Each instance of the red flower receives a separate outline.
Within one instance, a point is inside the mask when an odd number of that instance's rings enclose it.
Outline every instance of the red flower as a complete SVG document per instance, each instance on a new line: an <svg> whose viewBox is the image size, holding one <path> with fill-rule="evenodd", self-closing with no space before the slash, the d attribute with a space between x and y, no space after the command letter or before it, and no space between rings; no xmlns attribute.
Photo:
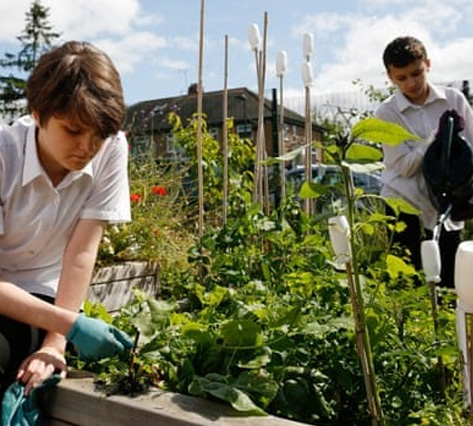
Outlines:
<svg viewBox="0 0 473 426"><path fill-rule="evenodd" d="M136 203L140 201L141 201L142 197L141 194L137 193L132 193L130 196L131 203L132 202Z"/></svg>
<svg viewBox="0 0 473 426"><path fill-rule="evenodd" d="M152 187L152 190L153 194L160 196L165 196L167 193L166 187L165 189L164 187L157 185L156 185Z"/></svg>

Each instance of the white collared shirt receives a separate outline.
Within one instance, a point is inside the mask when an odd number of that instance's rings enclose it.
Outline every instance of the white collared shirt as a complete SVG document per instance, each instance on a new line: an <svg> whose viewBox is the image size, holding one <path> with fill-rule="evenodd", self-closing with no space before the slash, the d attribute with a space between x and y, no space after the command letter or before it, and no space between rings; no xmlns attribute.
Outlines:
<svg viewBox="0 0 473 426"><path fill-rule="evenodd" d="M0 130L0 271L3 279L12 282L30 292L54 296L57 289L61 268L63 252L74 227L79 219L92 219L118 223L131 221L127 166L128 150L125 136L121 133L106 140L100 150L90 163L83 170L70 172L57 187L53 186L39 161L35 138L35 126L31 117L24 117L11 126L6 126Z"/></svg>
<svg viewBox="0 0 473 426"><path fill-rule="evenodd" d="M375 114L377 118L400 125L410 132L422 138L422 141L408 141L396 146L383 145L384 161L386 168L382 175L383 188L381 193L383 196L404 199L423 212L420 216L425 227L432 230L437 222L438 213L430 200L426 183L422 171L422 162L425 151L434 137L439 125L439 120L443 113L449 109L455 109L464 120L465 129L462 133L469 142L473 143L473 111L462 93L455 88L434 86L429 84L429 95L423 105L416 105L412 103L398 90L380 105ZM444 225L447 230L461 229L464 223L447 220Z"/></svg>

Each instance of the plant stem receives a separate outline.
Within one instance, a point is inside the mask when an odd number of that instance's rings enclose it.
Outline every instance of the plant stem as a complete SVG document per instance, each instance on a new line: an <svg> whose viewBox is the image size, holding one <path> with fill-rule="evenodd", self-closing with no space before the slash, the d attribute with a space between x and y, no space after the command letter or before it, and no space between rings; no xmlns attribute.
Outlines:
<svg viewBox="0 0 473 426"><path fill-rule="evenodd" d="M355 207L353 186L349 169L342 166L343 181L347 198L348 214L348 220L350 231L350 239L351 261L346 264L348 282L350 286L350 290L352 294L352 302L354 313L358 351L363 371L368 402L370 409L372 426L385 426L385 421L380 398L377 386L372 353L370 339L366 324L363 295L360 283L354 225L355 221L354 217Z"/></svg>

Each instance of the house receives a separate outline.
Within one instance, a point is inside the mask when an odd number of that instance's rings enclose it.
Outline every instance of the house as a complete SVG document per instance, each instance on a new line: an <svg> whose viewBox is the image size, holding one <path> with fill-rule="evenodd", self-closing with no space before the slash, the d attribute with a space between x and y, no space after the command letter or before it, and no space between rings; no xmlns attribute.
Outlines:
<svg viewBox="0 0 473 426"><path fill-rule="evenodd" d="M187 94L179 96L139 102L127 108L126 128L133 133L133 150L138 151L144 147L149 148L150 142L155 155L163 159L167 158L172 159L179 156L179 150L173 143L168 116L171 111L179 114L184 126L197 110L197 84L190 86ZM258 121L258 94L245 88L228 89L228 118L233 118L234 124L234 131L241 137L256 140ZM209 131L216 140L222 142L223 136L223 99L224 91L203 92L202 107ZM264 129L267 152L268 157L278 155L278 142L279 114L276 97L276 90L272 89L272 100L265 98L264 109ZM284 108L284 143L286 152L305 144L305 117L292 110ZM323 128L312 124L312 134L313 140L322 140Z"/></svg>

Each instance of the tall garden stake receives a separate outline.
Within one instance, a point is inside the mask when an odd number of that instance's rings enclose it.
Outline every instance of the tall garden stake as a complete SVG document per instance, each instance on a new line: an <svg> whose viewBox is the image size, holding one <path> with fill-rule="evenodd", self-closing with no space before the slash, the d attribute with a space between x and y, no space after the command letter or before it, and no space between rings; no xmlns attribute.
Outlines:
<svg viewBox="0 0 473 426"><path fill-rule="evenodd" d="M198 225L199 237L203 238L204 222L204 195L203 172L202 143L202 124L203 120L202 115L203 81L203 50L204 28L204 22L205 0L201 0L200 23L199 48L199 65L197 95L197 156L198 178L199 204L199 220Z"/></svg>
<svg viewBox="0 0 473 426"><path fill-rule="evenodd" d="M223 116L222 120L223 126L223 145L222 149L223 153L223 219L223 225L227 224L227 211L228 189L228 177L229 173L228 168L228 122L227 124L228 116L228 35L225 35L225 44L224 67L224 81L223 104Z"/></svg>
<svg viewBox="0 0 473 426"><path fill-rule="evenodd" d="M431 304L433 323L436 344L438 344L438 314L437 291L436 286L441 280L440 276L441 270L441 260L438 242L438 238L434 238L433 240L426 240L421 243L421 253L422 265L426 278L429 289L431 300ZM445 370L443 364L443 358L439 354L438 359L438 363L441 375L441 388L442 394L445 394L446 383ZM433 236L438 235L435 231Z"/></svg>
<svg viewBox="0 0 473 426"><path fill-rule="evenodd" d="M303 40L303 53L305 60L302 66L302 78L305 90L305 142L306 146L305 155L305 176L307 182L312 182L312 128L311 105L311 91L310 89L313 83L312 70L310 61L313 50L313 38L311 34L305 34ZM307 198L304 204L304 209L307 215L311 215L313 205L312 200Z"/></svg>
<svg viewBox="0 0 473 426"><path fill-rule="evenodd" d="M285 51L281 51L277 53L276 62L276 74L279 79L280 83L279 120L279 154L282 160L279 166L280 176L280 196L281 200L285 200L286 192L285 169L286 169L284 157L285 152L284 139L284 108L283 85L283 81L284 75L286 71L287 65L287 55Z"/></svg>
<svg viewBox="0 0 473 426"><path fill-rule="evenodd" d="M255 58L258 86L258 123L256 141L256 150L255 173L254 181L253 202L257 203L263 210L264 192L267 181L264 176L267 176L265 168L263 165L266 150L265 147L264 122L264 91L266 67L266 52L267 30L268 20L266 11L264 17L263 47L261 51L259 47L260 41L259 27L255 24L250 25L248 31L248 38L251 48L255 54Z"/></svg>
<svg viewBox="0 0 473 426"><path fill-rule="evenodd" d="M356 341L357 353L361 363L368 403L371 416L371 421L373 426L379 426L384 425L384 421L379 398L376 388L376 381L372 359L371 347L366 327L366 321L364 315L364 306L359 282L356 278L357 272L354 267L353 256L352 235L350 225L345 216L334 216L329 219L329 232L332 246L336 256L336 263L340 264L344 264L346 270L349 289L355 324Z"/></svg>

